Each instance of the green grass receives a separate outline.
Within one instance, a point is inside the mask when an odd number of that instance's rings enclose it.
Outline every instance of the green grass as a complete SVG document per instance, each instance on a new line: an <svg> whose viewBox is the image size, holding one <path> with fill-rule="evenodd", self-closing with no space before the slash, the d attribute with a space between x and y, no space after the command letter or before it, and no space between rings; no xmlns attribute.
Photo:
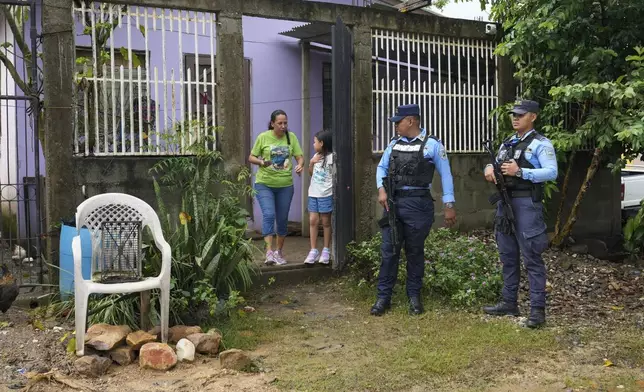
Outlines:
<svg viewBox="0 0 644 392"><path fill-rule="evenodd" d="M503 369L505 363L515 362L518 357L529 355L544 355L547 351L557 347L551 333L527 331L505 322L486 323L468 315L449 312L431 312L419 318L412 318L399 310L379 319L358 319L354 321L342 322L337 321L325 326L320 332L327 334L334 331L333 340L346 346L331 355L317 354L308 347L288 347L290 360L296 364L285 374L280 377L279 385L287 389L306 390L397 390L410 388L416 385L438 385L449 381L455 376L468 371L472 377L483 377L489 371Z"/></svg>
<svg viewBox="0 0 644 392"><path fill-rule="evenodd" d="M640 331L626 329L608 336L601 335L597 330L571 330L559 328L547 328L535 331L520 327L508 318L486 320L480 313L454 310L436 302L426 301L427 312L419 317L408 316L405 294L395 295L392 310L383 317L371 317L368 312L373 300L373 289L347 288L349 284L337 281L328 285L312 286L294 294L289 290L274 290L275 296L266 303L254 304L257 312L236 314L218 327L222 331L226 348L258 349L260 368L270 368L277 379L274 385L284 390L311 391L485 390L496 383L515 383L515 377L537 387L549 385L554 382L584 388L597 384L612 391L619 384L627 390L636 390L642 382L636 370L644 365L644 341ZM569 350L572 335L584 342L584 347L601 345L601 350L572 354ZM306 305L308 299L306 292L314 293L320 303ZM615 366L604 368L602 355L609 355Z"/></svg>
<svg viewBox="0 0 644 392"><path fill-rule="evenodd" d="M368 315L370 303L358 293L348 292L355 299L350 303L356 310L346 317L327 320L311 319L296 311L286 310L278 315L266 316L258 306L258 312L235 316L219 327L223 334L225 346L252 350L263 344L271 344L271 355L265 359L265 366L281 370L276 384L281 388L301 391L376 390L396 390L410 388L416 385L435 385L447 382L466 371L473 378L484 377L486 372L503 369L506 364L516 362L520 357L530 355L544 355L558 346L550 331L527 331L508 321L486 322L476 315L447 310L441 306L429 304L429 311L421 317L409 317L403 302L385 317L375 318ZM330 351L311 346L310 342L327 342L330 347L344 346Z"/></svg>

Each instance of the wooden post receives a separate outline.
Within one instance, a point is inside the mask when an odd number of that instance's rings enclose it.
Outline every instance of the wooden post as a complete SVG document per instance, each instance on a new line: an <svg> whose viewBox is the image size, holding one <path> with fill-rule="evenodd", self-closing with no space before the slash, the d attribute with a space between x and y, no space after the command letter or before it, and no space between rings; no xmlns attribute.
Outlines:
<svg viewBox="0 0 644 392"><path fill-rule="evenodd" d="M141 330L147 331L151 328L150 315L150 310L151 308L150 303L151 291L147 290L140 293L141 303L140 307L141 319L140 326Z"/></svg>
<svg viewBox="0 0 644 392"><path fill-rule="evenodd" d="M307 169L310 158L311 140L310 113L310 43L306 42L301 42L301 60L302 102L302 147L305 165L305 172L302 176L302 187L301 191L302 197L301 213L302 227L302 237L310 237L310 232L308 214L308 191L310 180Z"/></svg>

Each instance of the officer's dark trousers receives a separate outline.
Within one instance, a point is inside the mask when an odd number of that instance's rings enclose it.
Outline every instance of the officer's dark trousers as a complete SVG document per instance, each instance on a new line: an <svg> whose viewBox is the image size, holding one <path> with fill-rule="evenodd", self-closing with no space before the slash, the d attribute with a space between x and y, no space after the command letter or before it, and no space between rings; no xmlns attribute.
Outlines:
<svg viewBox="0 0 644 392"><path fill-rule="evenodd" d="M378 281L378 298L390 299L396 281L401 250L401 245L404 245L407 261L407 282L406 287L408 296L420 296L424 271L424 241L428 235L434 219L434 209L433 200L429 197L401 197L396 199L397 215L399 222L399 232L400 244L395 250L391 237L391 229L388 225L382 228L383 241L381 248L382 259Z"/></svg>
<svg viewBox="0 0 644 392"><path fill-rule="evenodd" d="M497 243L503 268L504 287L501 295L505 302L516 303L518 299L518 292L520 277L520 255L522 255L528 277L530 292L530 302L532 307L545 307L546 303L545 293L546 279L546 269L541 254L548 248L548 240L543 215L543 207L541 202L533 202L531 197L521 197L512 199L512 207L514 212L516 225L516 234L504 234L497 231L496 236ZM498 216L501 211L499 202Z"/></svg>

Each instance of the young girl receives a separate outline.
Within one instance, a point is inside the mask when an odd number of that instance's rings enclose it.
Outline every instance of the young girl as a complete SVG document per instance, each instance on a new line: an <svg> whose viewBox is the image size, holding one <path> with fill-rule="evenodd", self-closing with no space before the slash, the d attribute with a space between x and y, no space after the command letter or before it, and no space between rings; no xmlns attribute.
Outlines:
<svg viewBox="0 0 644 392"><path fill-rule="evenodd" d="M332 140L332 132L329 130L324 130L317 133L314 138L314 148L316 153L310 161L309 168L309 173L311 180L309 191L308 206L310 225L310 237L311 249L307 257L304 262L306 264L314 264L317 260L322 264L329 264L330 260L331 225L331 215L333 208L333 186L334 166ZM317 248L318 225L320 220L322 221L324 237L324 246L321 255Z"/></svg>

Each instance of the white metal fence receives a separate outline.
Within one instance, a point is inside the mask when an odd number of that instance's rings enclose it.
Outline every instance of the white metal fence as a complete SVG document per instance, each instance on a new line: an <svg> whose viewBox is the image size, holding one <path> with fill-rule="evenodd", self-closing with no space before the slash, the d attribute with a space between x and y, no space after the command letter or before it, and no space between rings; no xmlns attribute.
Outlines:
<svg viewBox="0 0 644 392"><path fill-rule="evenodd" d="M498 81L497 58L493 53L496 44L492 41L436 36L374 29L372 33L373 49L375 59L373 88L374 100L373 120L375 125L373 151L382 153L395 133L393 125L387 120L399 105L416 103L421 107L421 124L432 134L440 138L449 152L482 152L481 142L496 135L496 121L488 115L498 104Z"/></svg>
<svg viewBox="0 0 644 392"><path fill-rule="evenodd" d="M77 52L76 56L77 112L75 124L75 153L79 155L155 155L188 154L194 151L191 146L199 145L211 150L216 148L216 79L215 64L216 14L177 10L128 6L94 2L88 6L82 1L81 6L72 8L75 19Z"/></svg>

